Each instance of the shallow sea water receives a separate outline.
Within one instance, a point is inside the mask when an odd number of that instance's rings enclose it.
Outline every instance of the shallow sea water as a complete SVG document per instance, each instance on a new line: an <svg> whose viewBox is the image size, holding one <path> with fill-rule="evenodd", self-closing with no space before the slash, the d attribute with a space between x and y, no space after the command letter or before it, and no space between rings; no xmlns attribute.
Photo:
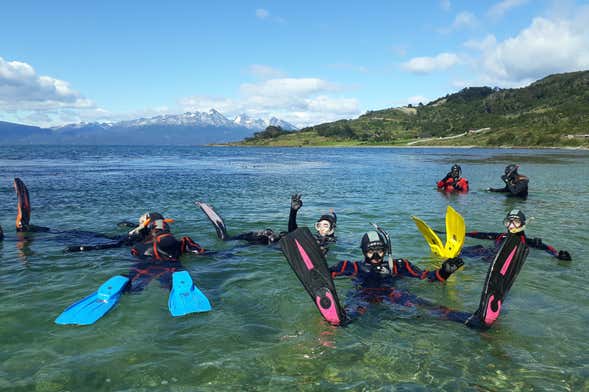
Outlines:
<svg viewBox="0 0 589 392"><path fill-rule="evenodd" d="M303 148L277 149L197 147L63 147L0 147L0 222L7 236L0 244L0 337L0 390L15 391L169 391L381 390L576 391L589 390L589 298L588 294L589 153L585 151L551 150L348 148ZM395 257L406 257L423 268L435 268L440 262L431 253L409 216L419 216L435 228L443 229L445 208L449 203L464 216L468 230L501 231L505 213L516 206L530 218L526 233L573 255L573 262L558 261L542 251L532 250L494 329L482 333L448 321L439 320L418 309L375 305L361 318L345 328L334 328L323 321L278 248L217 241L214 229L194 203L195 199L210 202L226 220L230 233L267 228L286 231L291 195L295 191L303 194L304 207L299 211L298 226L312 226L318 216L334 208L338 215L338 243L329 251L328 262L360 258L359 239L374 221L391 232ZM64 247L88 239L69 231L82 230L113 234L122 233L115 222L135 219L148 210L159 211L176 220L172 229L177 236L188 235L208 249L221 251L219 255L183 257L182 262L202 291L211 299L213 311L174 319L167 310L168 291L153 282L140 294L124 295L114 309L91 327L59 326L52 321L71 303L89 294L110 276L126 273L133 261L128 248L64 254ZM465 267L445 285L406 279L399 286L425 298L459 310L475 311L488 264L467 258ZM35 233L25 240L13 233L16 199L11 179L18 176L28 185L33 209L31 223L52 228L52 233ZM487 186L500 187L504 167L511 162L521 164L520 173L530 176L530 197L525 201L483 191ZM435 184L457 161L471 184L471 193L447 197L435 190ZM336 282L342 300L352 284L345 279ZM491 243L467 238L466 245Z"/></svg>

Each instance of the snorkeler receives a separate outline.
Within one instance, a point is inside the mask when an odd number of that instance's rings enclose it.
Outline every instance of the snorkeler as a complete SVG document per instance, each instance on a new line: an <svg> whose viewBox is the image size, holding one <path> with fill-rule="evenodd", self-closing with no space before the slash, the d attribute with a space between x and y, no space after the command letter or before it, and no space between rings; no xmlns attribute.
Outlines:
<svg viewBox="0 0 589 392"><path fill-rule="evenodd" d="M302 228L288 234L281 242L282 249L289 263L305 287L324 318L333 325L342 325L364 313L369 305L377 303L397 304L412 307L417 305L426 309L432 314L442 319L459 322L476 329L487 329L494 323L499 315L504 299L525 261L528 249L525 243L525 235L517 233L510 233L489 269L482 293L479 308L473 313L452 310L446 307L437 305L396 287L396 282L403 277L409 277L432 281L442 282L463 265L462 259L454 257L446 260L439 269L431 271L422 270L405 259L393 259L391 253L391 244L387 234L381 228L364 234L361 241L361 248L364 260L360 262L342 261L328 268L324 256L312 238L308 229ZM332 278L344 276L354 279L354 289L349 293L346 309L341 308ZM388 254L388 263L384 258Z"/></svg>
<svg viewBox="0 0 589 392"><path fill-rule="evenodd" d="M528 188L529 180L527 176L519 174L518 171L519 165L511 164L506 166L504 174L501 177L505 184L504 188L487 188L486 190L491 192L495 192L510 193L506 196L510 196L521 197L526 198L528 194Z"/></svg>
<svg viewBox="0 0 589 392"><path fill-rule="evenodd" d="M516 229L522 232L525 230L526 220L525 214L521 210L515 209L508 213L503 222L507 232L502 233L486 232L481 232L475 231L466 233L466 236L473 238L480 239L494 240L496 245L492 248L487 248L480 245L464 247L461 255L467 257L475 257L490 258L502 244L509 233ZM573 260L570 254L567 250L558 250L552 246L545 244L541 238L527 238L526 242L529 247L542 250L559 260L569 261Z"/></svg>
<svg viewBox="0 0 589 392"><path fill-rule="evenodd" d="M469 188L468 179L461 177L462 169L458 164L454 164L451 169L444 178L437 182L437 188L442 191L449 192L468 192Z"/></svg>
<svg viewBox="0 0 589 392"><path fill-rule="evenodd" d="M160 213L150 212L141 217L140 224L130 236L142 240L136 241L130 253L142 260L131 266L128 276L118 275L109 279L96 292L67 308L54 322L61 324L89 325L94 323L110 310L119 300L122 293L142 291L152 280L157 279L162 287L170 290L168 305L171 316L182 316L190 313L210 311L211 306L207 298L194 284L189 274L180 262L180 256L187 253L202 255L206 251L188 236L178 240L170 232L171 219L165 219Z"/></svg>
<svg viewBox="0 0 589 392"><path fill-rule="evenodd" d="M286 232L276 232L272 229L268 229L257 231L250 231L235 235L229 235L223 219L209 204L203 202L197 201L196 204L203 212L215 227L219 239L224 241L237 240L242 240L252 244L258 244L267 245L275 243L287 234ZM316 240L325 254L327 251L327 247L329 243L335 242L334 232L337 219L335 212L332 209L329 214L322 215L318 220L315 225L317 232L315 236ZM289 232L294 230L298 227L296 221L297 212L303 205L300 194L295 194L291 196L291 204L288 227Z"/></svg>
<svg viewBox="0 0 589 392"><path fill-rule="evenodd" d="M314 225L316 232L314 236L323 253L327 254L329 244L337 242L335 235L335 230L337 222L337 216L334 210L330 209L329 213L320 216ZM293 194L291 197L291 206L288 227L288 232L292 232L298 228L296 220L298 211L303 205L303 202L301 198L302 194Z"/></svg>

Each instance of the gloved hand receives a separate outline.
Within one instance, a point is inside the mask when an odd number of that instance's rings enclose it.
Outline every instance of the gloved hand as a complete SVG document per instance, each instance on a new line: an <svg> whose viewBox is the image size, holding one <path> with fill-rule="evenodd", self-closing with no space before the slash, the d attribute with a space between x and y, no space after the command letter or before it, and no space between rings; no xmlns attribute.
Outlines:
<svg viewBox="0 0 589 392"><path fill-rule="evenodd" d="M570 261L572 260L572 258L569 252L565 250L560 250L557 256L556 255L557 259L561 260Z"/></svg>
<svg viewBox="0 0 589 392"><path fill-rule="evenodd" d="M303 205L303 203L301 199L302 194L293 194L291 197L291 208L294 210L299 210Z"/></svg>
<svg viewBox="0 0 589 392"><path fill-rule="evenodd" d="M454 189L458 191L461 191L462 189L462 188L458 183L454 183L453 186Z"/></svg>
<svg viewBox="0 0 589 392"><path fill-rule="evenodd" d="M455 272L461 267L464 265L464 261L459 257L454 257L456 258L452 258L445 260L441 267L439 271L440 275L445 279L447 279L451 274Z"/></svg>

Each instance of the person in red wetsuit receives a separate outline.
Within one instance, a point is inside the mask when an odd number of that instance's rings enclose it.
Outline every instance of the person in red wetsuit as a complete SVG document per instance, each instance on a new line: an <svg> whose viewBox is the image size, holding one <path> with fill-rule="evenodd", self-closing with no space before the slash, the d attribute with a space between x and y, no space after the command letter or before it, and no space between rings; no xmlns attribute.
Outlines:
<svg viewBox="0 0 589 392"><path fill-rule="evenodd" d="M447 174L442 180L438 181L437 186L438 190L449 192L468 192L469 188L468 179L461 177L461 168L458 164L454 164L451 169Z"/></svg>

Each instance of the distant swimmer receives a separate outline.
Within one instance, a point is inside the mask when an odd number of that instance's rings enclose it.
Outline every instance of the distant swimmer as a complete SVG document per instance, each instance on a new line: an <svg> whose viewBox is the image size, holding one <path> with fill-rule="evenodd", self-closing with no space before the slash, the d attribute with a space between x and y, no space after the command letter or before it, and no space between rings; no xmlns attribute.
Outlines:
<svg viewBox="0 0 589 392"><path fill-rule="evenodd" d="M462 171L461 167L457 164L454 164L451 169L444 178L437 182L437 186L438 190L448 192L461 192L466 193L469 189L468 179L461 177Z"/></svg>
<svg viewBox="0 0 589 392"><path fill-rule="evenodd" d="M518 171L519 165L511 164L506 167L504 173L501 177L505 184L504 188L488 188L485 190L492 192L497 192L508 193L507 197L508 196L512 196L526 198L528 194L528 188L529 180L527 176L519 174Z"/></svg>

